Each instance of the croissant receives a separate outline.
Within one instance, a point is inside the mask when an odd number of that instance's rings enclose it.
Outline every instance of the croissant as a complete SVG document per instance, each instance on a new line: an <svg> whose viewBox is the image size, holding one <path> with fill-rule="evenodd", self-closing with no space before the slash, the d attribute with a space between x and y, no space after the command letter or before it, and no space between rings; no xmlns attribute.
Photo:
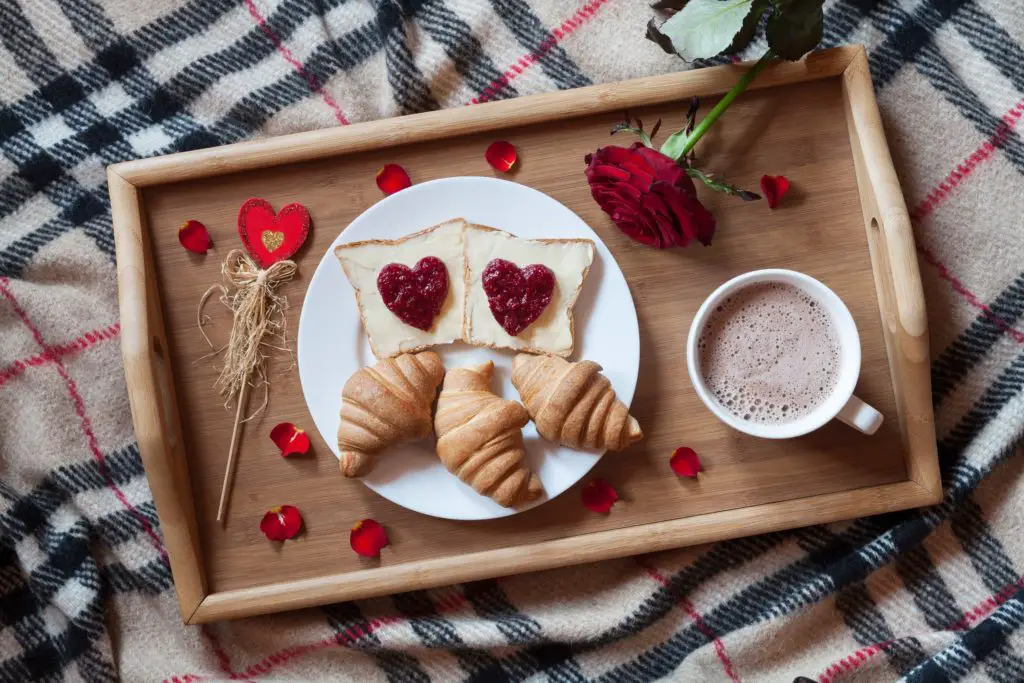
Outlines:
<svg viewBox="0 0 1024 683"><path fill-rule="evenodd" d="M375 454L389 445L428 436L432 431L431 408L437 389L444 375L444 368L438 355L430 350L421 353L401 355L358 370L347 380L342 390L341 420L338 432L341 473L348 477L362 476L369 471Z"/></svg>
<svg viewBox="0 0 1024 683"><path fill-rule="evenodd" d="M489 390L494 364L488 361L482 365L448 370L438 400L434 423L437 438L437 454L448 469L480 493L490 497L502 506L510 507L535 498L542 492L541 481L524 464L525 454L521 429L530 420L526 410L520 403L502 399Z"/></svg>
<svg viewBox="0 0 1024 683"><path fill-rule="evenodd" d="M514 358L512 380L541 437L575 448L589 448L605 450L621 450L644 437L637 420L630 415L627 407L617 399L609 380L600 373L601 366L591 361L570 362L557 356L519 354Z"/></svg>

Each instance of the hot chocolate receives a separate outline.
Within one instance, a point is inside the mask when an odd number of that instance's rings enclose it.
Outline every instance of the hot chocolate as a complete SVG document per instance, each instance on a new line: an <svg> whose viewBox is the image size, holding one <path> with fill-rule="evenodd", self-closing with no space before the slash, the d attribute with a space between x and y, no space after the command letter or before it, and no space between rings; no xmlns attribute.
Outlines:
<svg viewBox="0 0 1024 683"><path fill-rule="evenodd" d="M778 282L748 285L721 302L709 316L698 342L701 372L706 386L725 409L741 419L762 424L780 424L794 421L810 413L828 398L837 383L840 364L840 342L834 323L818 301L795 286Z"/></svg>

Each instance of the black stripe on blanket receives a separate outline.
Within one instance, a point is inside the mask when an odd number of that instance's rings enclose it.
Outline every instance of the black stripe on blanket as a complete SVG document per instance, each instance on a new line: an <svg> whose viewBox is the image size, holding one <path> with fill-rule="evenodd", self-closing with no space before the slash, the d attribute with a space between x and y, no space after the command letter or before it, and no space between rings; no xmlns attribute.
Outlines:
<svg viewBox="0 0 1024 683"><path fill-rule="evenodd" d="M413 630L427 648L448 650L455 656L463 670L472 677L486 671L493 671L498 665L497 658L485 651L468 648L452 623L441 615L426 591L413 591L393 595L392 600L395 606L402 615L407 618Z"/></svg>
<svg viewBox="0 0 1024 683"><path fill-rule="evenodd" d="M1024 50L990 14L976 4L968 1L953 16L953 22L961 34L973 48L979 51L1014 87L1019 92L1024 91L1024 73L1019 66L1024 63Z"/></svg>
<svg viewBox="0 0 1024 683"><path fill-rule="evenodd" d="M464 593L478 615L492 622L512 645L533 644L516 651L513 655L500 659L497 667L473 677L472 681L522 681L542 671L553 681L583 681L584 677L579 665L573 657L571 648L565 645L547 641L539 623L516 608L498 582L493 579L464 585Z"/></svg>
<svg viewBox="0 0 1024 683"><path fill-rule="evenodd" d="M369 623L359 606L353 602L344 602L322 608L327 617L328 623L335 632L339 642L349 647L369 651L390 682L399 683L430 683L430 678L417 659L413 656L401 651L384 648L380 640L370 627ZM356 637L352 638L354 632Z"/></svg>
<svg viewBox="0 0 1024 683"><path fill-rule="evenodd" d="M138 49L117 37L109 20L87 0L63 0L69 14L91 14L93 21L86 26L74 24L86 43L94 48L110 43L93 61L106 67L106 78L92 77L91 89L98 89L108 84L110 76L123 76L121 84L135 102L108 120L101 117L82 87L69 74L60 73L39 95L50 110L60 110L64 118L79 132L75 140L62 142L49 151L39 148L28 136L24 123L10 111L4 116L8 156L18 164L20 173L8 179L0 200L0 217L20 208L35 192L51 187L58 179L62 188L59 196L50 191L50 198L64 209L60 217L16 241L0 253L0 273L15 277L39 249L69 230L81 226L104 252L114 254L105 184L90 191L80 187L64 169L70 169L94 152L107 163L142 155L127 143L126 139L156 125L169 135L170 145L158 151L178 151L214 145L247 137L272 114L310 94L308 81L292 71L283 79L292 83L293 89L272 106L258 99L250 103L250 111L259 111L262 117L246 126L232 126L231 136L209 132L187 113L187 105L220 78L251 66L274 52L274 46L260 27L254 26L236 43L187 65L164 85L158 84L141 65L141 56L164 43L141 40ZM266 20L277 35L287 37L305 17L300 4L287 2ZM235 122L243 119L237 110L233 111ZM30 23L21 30L32 31Z"/></svg>
<svg viewBox="0 0 1024 683"><path fill-rule="evenodd" d="M933 563L926 547L922 544L904 551L896 557L894 566L898 575L912 595L914 603L923 616L926 624L935 631L941 631L960 620L964 610L961 607Z"/></svg>
<svg viewBox="0 0 1024 683"><path fill-rule="evenodd" d="M162 557L136 568L128 568L121 562L110 562L99 566L100 585L105 589L109 588L116 593L134 593L150 596L155 596L171 588L173 584L170 567Z"/></svg>
<svg viewBox="0 0 1024 683"><path fill-rule="evenodd" d="M1006 334L1002 325L995 322L993 316L1010 325L1016 325L1024 313L1024 272L1015 278L988 306L990 313L981 312L969 326L942 353L932 364L932 382L933 402L936 407L953 391L966 376L991 350Z"/></svg>
<svg viewBox="0 0 1024 683"><path fill-rule="evenodd" d="M874 26L887 34L886 39L868 56L876 92L885 87L906 64L914 62L926 47L932 44L934 34L966 0L927 0L917 5L912 16L904 11L896 0L884 0L876 5L871 15Z"/></svg>
<svg viewBox="0 0 1024 683"><path fill-rule="evenodd" d="M796 536L812 563L825 569L833 578L837 591L835 597L836 607L857 642L863 646L884 642L893 643L884 651L889 663L897 671L906 671L927 656L914 639L903 639L895 643L896 635L870 596L863 580L873 570L876 563L866 560L864 548L868 546L860 532L868 528L855 528L845 535L834 534L824 527L819 526L797 531ZM877 540L878 535L868 532L867 537ZM853 545L856 541L862 541L859 549Z"/></svg>
<svg viewBox="0 0 1024 683"><path fill-rule="evenodd" d="M520 43L532 56L536 57L543 72L560 89L568 89L589 85L593 82L584 74L562 47L559 46L553 34L545 28L540 20L524 0L491 0L494 11Z"/></svg>
<svg viewBox="0 0 1024 683"><path fill-rule="evenodd" d="M432 38L443 46L457 73L476 94L491 89L493 83L503 82L502 73L487 54L479 41L473 34L471 27L446 5L445 0L428 0L422 6L417 16L421 25ZM516 89L506 82L501 87L489 92L489 99L506 99L518 96ZM437 83L442 89L454 89L457 79L451 78L448 83L443 82Z"/></svg>
<svg viewBox="0 0 1024 683"><path fill-rule="evenodd" d="M243 97L217 122L210 127L211 134L221 140L231 142L243 139L262 126L277 113L309 96L309 83L293 71L278 81L254 90ZM321 83L325 83L336 73L356 68L383 48L384 42L378 30L378 22L374 20L356 28L342 36L317 47L305 62L306 70L315 74Z"/></svg>
<svg viewBox="0 0 1024 683"><path fill-rule="evenodd" d="M1007 639L1001 644L992 650L983 660L984 671L994 683L1019 683L1024 680L1024 659L1015 650L1013 644Z"/></svg>
<svg viewBox="0 0 1024 683"><path fill-rule="evenodd" d="M0 595L0 626L10 630L22 650L0 664L0 680L17 680L16 673L26 675L21 680L47 680L61 676L67 668L76 664L86 671L103 674L102 680L113 680L113 669L108 657L98 652L82 657L104 640L105 623L100 590L87 585L98 585L98 569L90 552L88 522L79 518L71 527L57 531L45 520L37 526L37 539L43 559L39 565L27 568L7 538L0 541L0 565L4 570L3 591ZM74 614L67 614L69 603L53 604L56 594L67 591L75 593ZM66 617L56 623L47 623L55 613ZM59 633L53 634L54 627L63 628Z"/></svg>
<svg viewBox="0 0 1024 683"><path fill-rule="evenodd" d="M81 493L103 489L108 486L108 480L121 487L143 475L144 470L135 444L107 456L102 464L92 459L51 471L30 494L21 497L0 481L0 492L10 503L0 516L0 529L3 539L13 544L20 542L25 537L36 533L61 504Z"/></svg>
<svg viewBox="0 0 1024 683"><path fill-rule="evenodd" d="M1024 143L1016 131L1008 130L1002 119L991 113L977 95L954 71L935 45L930 44L922 47L915 63L919 72L928 78L934 88L968 120L973 124L978 133L986 139L998 139L1002 144L995 145L1006 157L1020 173L1024 173Z"/></svg>
<svg viewBox="0 0 1024 683"><path fill-rule="evenodd" d="M967 554L975 570L991 593L999 594L1019 579L1020 573L1007 553L1002 543L996 537L987 521L981 508L972 498L968 497L959 506L951 518L951 530Z"/></svg>
<svg viewBox="0 0 1024 683"><path fill-rule="evenodd" d="M998 375L996 379L982 394L972 407L937 445L944 478L948 477L963 458L965 449L995 417L999 414L1009 401L1017 397L1024 386L1024 353L1021 353Z"/></svg>
<svg viewBox="0 0 1024 683"><path fill-rule="evenodd" d="M724 541L714 545L692 563L669 578L667 585L658 588L631 612L622 618L618 624L582 647L580 651L589 651L641 632L664 617L671 610L677 608L680 601L697 587L726 571L740 567L774 550L784 542L786 536L782 534L767 534L760 536Z"/></svg>
<svg viewBox="0 0 1024 683"><path fill-rule="evenodd" d="M439 105L431 93L429 85L416 65L408 43L408 21L415 17L423 0L380 0L377 7L377 19L378 31L383 42L389 82L400 115L438 109Z"/></svg>
<svg viewBox="0 0 1024 683"><path fill-rule="evenodd" d="M864 19L876 3L876 0L845 0L847 1L832 3L825 11L824 28L821 46L830 47L846 44L852 35L860 26Z"/></svg>
<svg viewBox="0 0 1024 683"><path fill-rule="evenodd" d="M186 40L207 30L218 22L231 11L244 11L244 7L235 0L192 0L182 6L174 9L138 29L131 37L131 42L142 58L147 58L175 44Z"/></svg>
<svg viewBox="0 0 1024 683"><path fill-rule="evenodd" d="M938 653L908 674L906 680L912 683L929 683L941 681L958 681L970 674L975 667L975 662L985 662L989 656L999 652L1000 648L1008 642L1008 637L1024 623L1024 590L1020 590L984 620L958 638L955 642Z"/></svg>

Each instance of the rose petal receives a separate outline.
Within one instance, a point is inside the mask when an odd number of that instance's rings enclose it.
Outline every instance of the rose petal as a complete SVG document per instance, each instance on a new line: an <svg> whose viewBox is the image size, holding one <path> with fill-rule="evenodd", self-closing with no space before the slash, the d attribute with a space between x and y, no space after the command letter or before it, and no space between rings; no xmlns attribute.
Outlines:
<svg viewBox="0 0 1024 683"><path fill-rule="evenodd" d="M775 176L765 175L761 177L760 186L770 208L774 209L788 191L790 187L790 180L785 176Z"/></svg>
<svg viewBox="0 0 1024 683"><path fill-rule="evenodd" d="M495 141L488 146L485 152L485 158L488 163L494 170L505 173L509 172L516 163L518 158L517 151L515 147L510 143L506 141Z"/></svg>
<svg viewBox="0 0 1024 683"><path fill-rule="evenodd" d="M604 479L596 478L587 483L581 490L581 497L583 505L591 511L603 514L607 514L615 503L619 500L619 496L616 490Z"/></svg>
<svg viewBox="0 0 1024 683"><path fill-rule="evenodd" d="M281 457L287 457L294 454L303 454L307 453L310 447L309 437L305 430L296 427L293 423L284 422L275 426L270 433L270 439L276 444L280 451Z"/></svg>
<svg viewBox="0 0 1024 683"><path fill-rule="evenodd" d="M282 541L293 538L298 534L302 527L303 522L300 512L295 506L286 505L273 508L265 514L260 524L260 529L270 541Z"/></svg>
<svg viewBox="0 0 1024 683"><path fill-rule="evenodd" d="M352 549L361 556L374 558L379 557L381 549L389 545L388 536L383 526L373 519L365 519L358 522L352 527L350 535L350 544Z"/></svg>
<svg viewBox="0 0 1024 683"><path fill-rule="evenodd" d="M396 164L387 164L376 174L376 183L379 189L386 195L390 195L410 187L412 183L406 171L400 166Z"/></svg>
<svg viewBox="0 0 1024 683"><path fill-rule="evenodd" d="M178 238L181 245L187 250L193 253L200 254L206 254L212 242L206 227L201 222L194 220L187 220L179 227Z"/></svg>
<svg viewBox="0 0 1024 683"><path fill-rule="evenodd" d="M692 448L686 447L679 447L674 451L670 461L670 466L677 475L690 478L697 478L698 473L703 471L703 467L698 455Z"/></svg>

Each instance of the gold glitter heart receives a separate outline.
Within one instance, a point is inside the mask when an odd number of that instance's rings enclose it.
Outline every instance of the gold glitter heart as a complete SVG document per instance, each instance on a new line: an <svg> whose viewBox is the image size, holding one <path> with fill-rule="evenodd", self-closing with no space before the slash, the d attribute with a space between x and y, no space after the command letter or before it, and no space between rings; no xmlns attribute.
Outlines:
<svg viewBox="0 0 1024 683"><path fill-rule="evenodd" d="M285 237L283 232L265 230L261 236L261 241L268 252L272 253L278 249L283 244Z"/></svg>

